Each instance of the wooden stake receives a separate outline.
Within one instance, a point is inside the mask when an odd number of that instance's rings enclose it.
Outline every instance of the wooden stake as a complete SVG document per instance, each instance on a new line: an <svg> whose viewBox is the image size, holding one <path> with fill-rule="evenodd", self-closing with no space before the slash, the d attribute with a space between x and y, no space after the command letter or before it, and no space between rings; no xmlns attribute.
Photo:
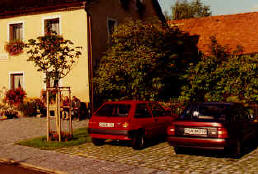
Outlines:
<svg viewBox="0 0 258 174"><path fill-rule="evenodd" d="M49 104L49 92L47 88L46 93L46 97L47 103L46 101L47 109L47 141L50 141L50 136L49 138L50 130L50 119Z"/></svg>

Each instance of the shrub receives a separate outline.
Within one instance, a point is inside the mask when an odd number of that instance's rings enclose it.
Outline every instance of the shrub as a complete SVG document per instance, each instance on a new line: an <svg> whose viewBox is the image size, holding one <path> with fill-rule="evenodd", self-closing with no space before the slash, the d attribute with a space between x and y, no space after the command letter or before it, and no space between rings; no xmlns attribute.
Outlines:
<svg viewBox="0 0 258 174"><path fill-rule="evenodd" d="M198 54L196 46L189 35L181 32L176 27L170 28L164 27L160 21L154 19L154 20L145 21L137 20L130 20L116 27L112 36L112 44L100 61L94 77L96 101L107 100L122 100L127 99L150 100L167 100L173 96L178 96L182 81L177 77L186 70L188 63L195 61Z"/></svg>
<svg viewBox="0 0 258 174"><path fill-rule="evenodd" d="M190 101L217 101L234 102L238 102L246 104L251 103L257 103L258 99L258 83L257 76L258 66L257 68L258 60L258 55L241 55L241 47L238 47L235 51L231 52L227 47L219 44L214 37L211 37L211 56L204 56L197 64L193 64L189 67L187 72L182 76L186 83L182 88L182 96Z"/></svg>
<svg viewBox="0 0 258 174"><path fill-rule="evenodd" d="M36 98L37 99L32 99L28 98L27 100L20 104L19 103L18 110L22 112L24 112L22 113L26 116L35 116L40 113L44 115L44 113L45 107L43 103L40 99Z"/></svg>
<svg viewBox="0 0 258 174"><path fill-rule="evenodd" d="M18 117L18 113L17 109L11 106L6 105L2 104L0 104L0 116L1 116L5 117L9 119L12 118L16 118Z"/></svg>
<svg viewBox="0 0 258 174"><path fill-rule="evenodd" d="M5 95L4 102L10 105L19 105L21 102L22 104L25 96L26 96L26 92L21 88L17 88L15 89L11 89L7 91Z"/></svg>

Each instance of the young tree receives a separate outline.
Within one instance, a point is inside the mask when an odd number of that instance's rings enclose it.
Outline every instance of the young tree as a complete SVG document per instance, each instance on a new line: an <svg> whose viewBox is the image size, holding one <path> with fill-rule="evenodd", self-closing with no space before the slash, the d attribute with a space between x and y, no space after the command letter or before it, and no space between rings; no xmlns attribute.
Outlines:
<svg viewBox="0 0 258 174"><path fill-rule="evenodd" d="M245 103L258 102L258 77L257 79L258 69L257 65L258 63L258 55L251 56L247 55L231 54L228 49L220 45L212 37L212 51L213 55L209 56L204 56L200 62L196 65L189 66L188 72L182 77L188 82L182 89L182 94L187 100L192 101L235 101Z"/></svg>
<svg viewBox="0 0 258 174"><path fill-rule="evenodd" d="M201 17L210 16L211 14L209 6L203 5L203 3L199 0L194 0L191 2L190 2L187 0L182 0L180 1L176 1L175 5L173 6L172 7L172 18L173 20L177 20L189 18L196 18Z"/></svg>
<svg viewBox="0 0 258 174"><path fill-rule="evenodd" d="M95 83L97 96L100 96L105 99L160 99L169 98L174 95L177 95L179 86L178 74L184 71L186 65L189 60L185 58L184 51L184 47L186 47L187 43L186 39L188 36L181 33L178 29L174 28L172 29L164 27L159 21L155 20L144 22L140 20L130 20L119 26L115 29L112 38L112 45L108 50L105 56L101 60L99 67L96 72Z"/></svg>
<svg viewBox="0 0 258 174"><path fill-rule="evenodd" d="M50 34L43 36L39 37L35 40L36 39L30 39L26 45L26 46L29 50L26 52L30 55L27 61L32 61L37 69L37 71L44 72L46 75L46 80L50 80L50 79L54 80L55 84L54 86L57 86L60 79L65 77L70 71L72 67L73 64L76 63L81 53L80 51L81 47L75 47L73 46L73 42L69 40L66 40L61 36L54 34Z"/></svg>

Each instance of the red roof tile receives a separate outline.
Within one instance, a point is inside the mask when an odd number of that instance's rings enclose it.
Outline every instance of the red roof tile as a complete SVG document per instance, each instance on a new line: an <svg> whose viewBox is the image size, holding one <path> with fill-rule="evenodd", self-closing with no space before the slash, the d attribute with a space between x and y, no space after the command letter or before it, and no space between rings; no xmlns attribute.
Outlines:
<svg viewBox="0 0 258 174"><path fill-rule="evenodd" d="M210 36L215 36L219 44L223 45L227 45L232 51L236 49L237 45L243 47L243 54L258 53L258 12L254 12L250 13L246 13L231 15L217 16L213 16L200 18L196 18L181 20L172 20L167 22L171 26L178 26L181 31L189 33L191 36L195 35L199 36L198 47L202 52L206 55L210 53L209 44L210 46Z"/></svg>

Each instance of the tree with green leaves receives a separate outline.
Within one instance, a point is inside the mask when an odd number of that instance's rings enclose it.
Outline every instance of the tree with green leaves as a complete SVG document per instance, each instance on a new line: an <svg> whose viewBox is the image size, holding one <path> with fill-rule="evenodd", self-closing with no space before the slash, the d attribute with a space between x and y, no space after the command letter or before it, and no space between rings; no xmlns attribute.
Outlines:
<svg viewBox="0 0 258 174"><path fill-rule="evenodd" d="M173 20L177 20L191 18L196 18L200 17L211 16L212 13L211 12L209 6L204 5L200 0L194 0L190 2L187 0L178 0L172 8L172 18Z"/></svg>
<svg viewBox="0 0 258 174"><path fill-rule="evenodd" d="M182 96L189 101L231 101L245 103L250 103L258 101L258 80L257 76L258 72L258 55L250 56L252 55L241 55L238 49L233 55L227 48L218 44L213 36L211 39L212 42L211 47L212 56L203 56L201 61L197 65L192 64L189 68L187 72L183 77L187 82L182 89Z"/></svg>
<svg viewBox="0 0 258 174"><path fill-rule="evenodd" d="M44 36L41 36L36 39L30 39L26 45L27 49L30 49L26 52L30 55L27 61L32 61L37 69L37 71L42 72L46 74L47 81L51 79L55 82L54 86L57 86L60 79L65 77L71 70L73 64L77 62L79 57L82 53L80 51L81 47L75 47L72 41L63 39L63 37L53 33L52 34L48 34Z"/></svg>
<svg viewBox="0 0 258 174"><path fill-rule="evenodd" d="M106 100L131 99L168 99L172 96L177 95L180 82L178 78L178 74L183 73L188 60L184 54L184 49L187 45L187 35L183 34L176 28L172 28L164 27L160 21L156 20L145 21L137 20L130 20L116 27L112 37L112 45L101 60L100 64L96 72L95 81L95 92L99 99L102 98Z"/></svg>

